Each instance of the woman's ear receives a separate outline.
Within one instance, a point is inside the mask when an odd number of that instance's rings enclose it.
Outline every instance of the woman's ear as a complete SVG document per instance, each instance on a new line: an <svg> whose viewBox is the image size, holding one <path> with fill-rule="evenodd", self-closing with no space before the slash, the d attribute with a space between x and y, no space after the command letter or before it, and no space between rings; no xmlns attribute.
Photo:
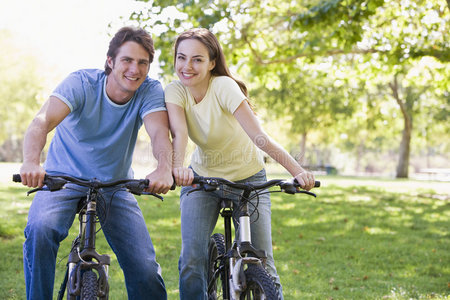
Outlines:
<svg viewBox="0 0 450 300"><path fill-rule="evenodd" d="M215 66L216 65L215 60L214 61L210 61L209 71L213 70Z"/></svg>

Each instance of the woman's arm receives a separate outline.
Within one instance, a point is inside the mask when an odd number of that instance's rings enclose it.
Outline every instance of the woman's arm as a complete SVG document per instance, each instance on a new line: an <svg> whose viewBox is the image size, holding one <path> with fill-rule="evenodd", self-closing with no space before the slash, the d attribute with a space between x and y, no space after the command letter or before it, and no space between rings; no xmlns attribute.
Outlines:
<svg viewBox="0 0 450 300"><path fill-rule="evenodd" d="M266 134L250 107L247 101L243 101L239 106L234 113L234 115L244 130L256 146L258 147L279 163L294 177L295 177L300 184L304 189L309 190L314 187L315 180L314 175L310 172L305 170L301 166L289 153Z"/></svg>
<svg viewBox="0 0 450 300"><path fill-rule="evenodd" d="M172 173L175 178L177 185L191 185L193 178L193 173L191 169L184 167L184 161L186 153L186 149L188 141L188 133L186 119L184 109L178 105L171 103L166 103L167 111L168 109L170 129L172 137L172 143L174 152L173 155L173 169Z"/></svg>

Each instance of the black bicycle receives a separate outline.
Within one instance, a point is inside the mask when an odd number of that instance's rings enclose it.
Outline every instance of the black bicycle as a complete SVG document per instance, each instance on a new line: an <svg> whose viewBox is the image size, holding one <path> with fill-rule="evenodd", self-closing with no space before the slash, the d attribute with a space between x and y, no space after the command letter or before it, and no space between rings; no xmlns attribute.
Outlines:
<svg viewBox="0 0 450 300"><path fill-rule="evenodd" d="M235 208L231 199L221 198L221 207L220 214L224 220L224 233L215 233L210 237L208 271L208 299L280 299L279 292L272 278L265 269L265 262L267 257L265 251L257 249L252 245L250 230L250 218L249 205L254 207L253 213L257 213L259 195L265 193L282 192L290 194L301 193L316 197L314 193L299 189L300 185L295 180L275 179L260 183L249 182L245 183L236 183L222 178L198 176L194 178L193 183L199 185L192 192L199 190L211 192L222 189L226 186L243 191L239 194L239 205ZM231 223L235 209L239 209L239 217L235 222L238 226L239 237L232 242L232 234ZM321 183L317 180L314 187L319 187ZM267 190L272 187L279 187L275 190Z"/></svg>
<svg viewBox="0 0 450 300"><path fill-rule="evenodd" d="M97 206L104 201L100 189L104 188L113 187L118 189L124 189L136 195L151 195L163 200L162 196L144 191L149 185L148 179L126 179L107 182L101 182L97 180L82 180L69 176L54 176L46 175L44 181L44 187L30 190L27 195L40 190L49 191L56 191L64 188L67 183L72 183L89 188L85 197L81 198L78 205L79 233L77 237L73 240L71 249L68 259L66 273L58 294L58 300L62 300L67 289L67 299L72 300L78 299L87 300L101 299L106 300L109 295L108 272L110 261L110 255L101 255L95 249L96 235L98 232L95 225L99 222L97 211ZM13 175L13 182L21 182L20 174Z"/></svg>

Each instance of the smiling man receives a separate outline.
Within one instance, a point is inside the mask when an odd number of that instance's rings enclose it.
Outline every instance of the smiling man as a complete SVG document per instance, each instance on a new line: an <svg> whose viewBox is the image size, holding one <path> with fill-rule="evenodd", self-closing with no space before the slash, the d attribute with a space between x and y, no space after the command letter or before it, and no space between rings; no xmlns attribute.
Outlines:
<svg viewBox="0 0 450 300"><path fill-rule="evenodd" d="M24 160L20 171L23 184L30 187L42 186L45 174L56 175L68 175L82 179L107 181L133 177L131 162L139 128L144 124L152 143L153 154L158 162L157 168L145 176L150 182L147 192L167 193L173 181L171 173L172 165L172 148L169 138L168 118L161 83L147 77L154 54L153 41L147 32L139 28L125 27L117 32L110 43L104 70L90 69L75 71L60 83L34 118L25 135L23 152ZM107 220L101 220L102 229L123 270L129 299L167 299L166 291L159 265L156 261L154 248L141 211L135 198L130 193L115 193L114 202L106 190L104 196L108 209ZM48 193L44 191L37 193L30 208L25 234L26 239L23 249L27 299L52 299L56 257L60 242L66 237L74 219L79 199L86 193L77 188ZM40 166L40 157L49 133L56 128L55 134L51 142L45 164Z"/></svg>

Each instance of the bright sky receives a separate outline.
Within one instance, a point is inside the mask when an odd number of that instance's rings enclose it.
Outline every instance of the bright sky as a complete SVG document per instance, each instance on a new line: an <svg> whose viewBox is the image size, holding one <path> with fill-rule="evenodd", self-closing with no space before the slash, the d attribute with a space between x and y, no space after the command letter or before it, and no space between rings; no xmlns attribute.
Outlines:
<svg viewBox="0 0 450 300"><path fill-rule="evenodd" d="M131 11L147 4L131 0L0 0L0 29L7 29L15 36L14 43L28 49L30 53L36 53L39 63L62 79L71 72L83 68L103 68L110 39L109 33L114 34L122 25L131 24L128 20ZM156 59L151 66L150 76L155 77L157 65ZM111 22L112 28L108 30L108 26Z"/></svg>

